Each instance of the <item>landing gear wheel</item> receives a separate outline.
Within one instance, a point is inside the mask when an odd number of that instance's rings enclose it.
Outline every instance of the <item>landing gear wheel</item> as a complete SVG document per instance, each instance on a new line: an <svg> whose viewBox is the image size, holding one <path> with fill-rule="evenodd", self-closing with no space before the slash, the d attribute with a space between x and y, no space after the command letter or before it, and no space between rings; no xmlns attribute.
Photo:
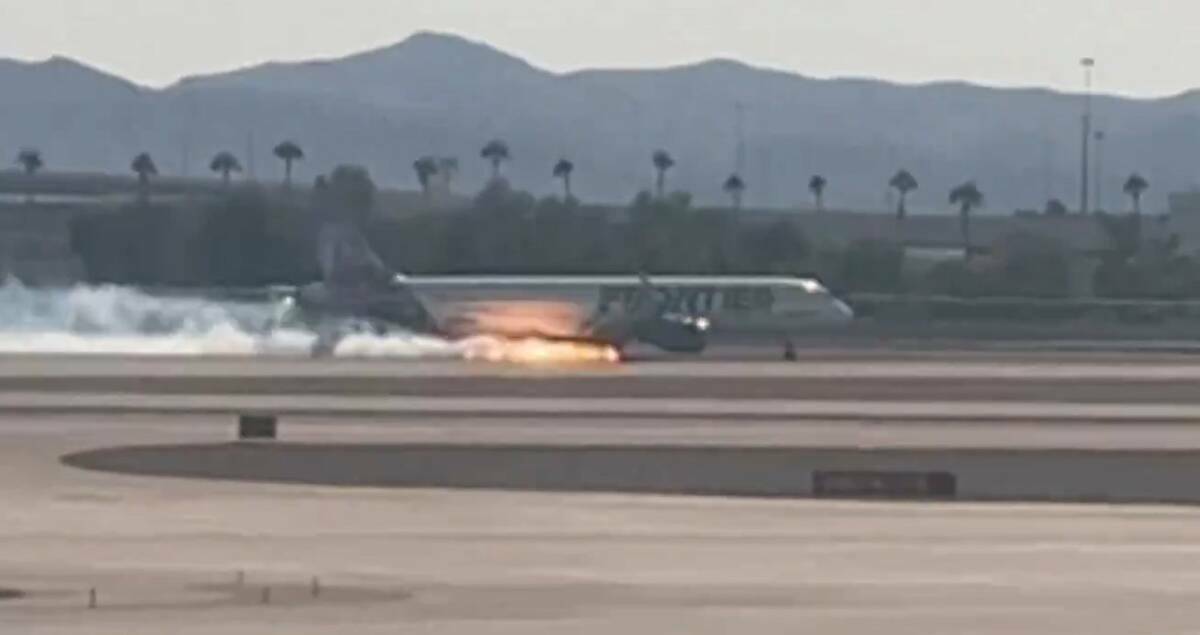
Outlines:
<svg viewBox="0 0 1200 635"><path fill-rule="evenodd" d="M608 359L614 363L627 362L625 349L624 345L613 345L609 347L612 354Z"/></svg>
<svg viewBox="0 0 1200 635"><path fill-rule="evenodd" d="M798 361L798 356L794 343L789 339L785 339L783 345L783 360L789 362L794 362Z"/></svg>
<svg viewBox="0 0 1200 635"><path fill-rule="evenodd" d="M316 359L322 359L332 357L335 349L332 341L324 340L318 340L312 347L310 354L311 358Z"/></svg>
<svg viewBox="0 0 1200 635"><path fill-rule="evenodd" d="M319 330L316 339L313 343L310 353L312 358L317 359L333 357L341 337L335 332Z"/></svg>

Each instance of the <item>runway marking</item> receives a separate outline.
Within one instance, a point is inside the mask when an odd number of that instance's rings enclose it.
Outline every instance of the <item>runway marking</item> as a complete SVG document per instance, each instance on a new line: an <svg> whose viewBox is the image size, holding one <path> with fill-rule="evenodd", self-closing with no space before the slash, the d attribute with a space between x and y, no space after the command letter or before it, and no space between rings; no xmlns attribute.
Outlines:
<svg viewBox="0 0 1200 635"><path fill-rule="evenodd" d="M182 395L95 393L53 394L39 393L0 393L0 409L28 412L226 413L255 412L298 415L407 414L486 416L602 416L607 418L639 416L717 418L752 417L769 418L943 421L993 420L1104 422L1200 422L1200 404L1097 404L969 401L953 402L786 400L725 400L621 398L590 399L506 398L308 395Z"/></svg>
<svg viewBox="0 0 1200 635"><path fill-rule="evenodd" d="M1175 362L1105 359L1086 363L1040 358L1033 361L950 359L927 362L885 360L831 361L813 359L791 364L755 362L671 362L599 366L583 365L540 367L477 363L388 360L307 360L260 358L237 359L219 358L162 359L95 357L17 357L0 357L0 378L75 378L122 377L237 378L242 377L321 378L525 378L529 379L654 378L932 379L944 378L1015 381L1116 380L1138 383L1168 380L1200 380L1200 357Z"/></svg>

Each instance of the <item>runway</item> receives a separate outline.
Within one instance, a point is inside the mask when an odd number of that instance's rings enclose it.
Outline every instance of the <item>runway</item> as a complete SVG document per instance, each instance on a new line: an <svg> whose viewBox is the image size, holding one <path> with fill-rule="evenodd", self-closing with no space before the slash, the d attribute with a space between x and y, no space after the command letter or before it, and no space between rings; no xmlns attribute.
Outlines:
<svg viewBox="0 0 1200 635"><path fill-rule="evenodd" d="M132 401L148 395L270 396L467 398L621 399L686 400L768 400L878 402L1022 402L1121 405L1138 404L1172 406L1200 403L1200 356L1170 354L938 353L828 351L812 350L797 363L760 362L663 361L643 364L524 366L418 360L311 360L283 358L144 358L21 356L0 357L0 395L42 394L53 395L86 394L128 395Z"/></svg>
<svg viewBox="0 0 1200 635"><path fill-rule="evenodd" d="M1200 621L1200 544L1194 539L1200 508L1156 505L1082 505L968 502L976 483L997 481L1010 488L1050 480L1065 488L1103 487L1105 477L1187 493L1200 481L1200 406L1186 388L1200 376L1200 366L1186 356L948 354L919 359L906 354L834 353L801 365L663 362L627 367L523 368L419 362L192 359L6 358L0 368L0 587L26 596L0 601L0 632L33 633L384 633L416 629L432 633L690 632L953 633L1184 633ZM779 460L796 470L795 483L809 483L808 471L787 452L821 454L838 466L854 465L864 451L886 462L922 457L959 473L967 502L875 502L528 490L515 484L419 485L233 481L198 474L179 478L75 468L60 459L108 450L231 449L269 458L270 454L338 447L437 450L478 466L450 474L486 478L496 456L469 454L490 447L524 447L532 474L554 473L529 456L552 456L580 479L595 474L596 457L572 462L572 452L648 452L621 472L652 481L675 468L656 452L737 451L764 472ZM234 412L254 406L284 411L277 446L232 445ZM1172 466L1155 474L1123 462L1144 454L1168 458ZM358 456L350 473L368 474L395 461ZM314 474L339 467L325 454L299 461ZM1041 457L1021 470L998 464L1024 452ZM1121 460L1095 471L1092 458ZM98 607L87 609L94 588Z"/></svg>

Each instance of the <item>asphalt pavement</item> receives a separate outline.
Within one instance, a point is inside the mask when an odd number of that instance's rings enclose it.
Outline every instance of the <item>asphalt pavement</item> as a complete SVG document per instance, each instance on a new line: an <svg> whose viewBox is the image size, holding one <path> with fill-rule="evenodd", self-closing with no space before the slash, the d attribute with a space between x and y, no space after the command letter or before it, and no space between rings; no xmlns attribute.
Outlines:
<svg viewBox="0 0 1200 635"><path fill-rule="evenodd" d="M0 602L0 632L69 635L391 633L408 628L430 633L793 632L848 633L1188 633L1200 622L1200 544L1196 538L1197 508L1160 504L1189 496L1200 479L1200 403L1189 388L1200 378L1200 360L1176 354L934 353L831 351L792 363L662 361L620 366L557 368L387 360L4 358L0 364L0 590L22 592ZM631 481L658 482L675 473L705 476L726 471L742 483L773 482L802 497L815 468L953 471L965 501L843 501L729 496L740 491L623 490ZM281 412L280 443L234 444L234 414L249 408ZM1092 504L1071 504L1014 502L1030 486ZM387 483L394 464L426 480ZM267 478L267 467L298 471L302 479ZM557 470L583 484L574 488L553 488ZM203 453L209 473L179 473ZM320 479L322 471L360 477L360 483ZM1139 501L1135 506L1104 498L1115 492ZM89 458L130 464L86 464Z"/></svg>

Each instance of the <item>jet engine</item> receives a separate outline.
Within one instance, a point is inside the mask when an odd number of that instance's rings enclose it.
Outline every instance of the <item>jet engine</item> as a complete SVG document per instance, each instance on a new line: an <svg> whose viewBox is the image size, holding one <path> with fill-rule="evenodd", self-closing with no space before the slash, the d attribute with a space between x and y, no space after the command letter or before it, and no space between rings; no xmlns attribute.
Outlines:
<svg viewBox="0 0 1200 635"><path fill-rule="evenodd" d="M708 343L708 336L711 324L709 318L672 313L665 313L648 320L641 321L635 325L634 334L638 340L672 353L699 353L704 351Z"/></svg>

